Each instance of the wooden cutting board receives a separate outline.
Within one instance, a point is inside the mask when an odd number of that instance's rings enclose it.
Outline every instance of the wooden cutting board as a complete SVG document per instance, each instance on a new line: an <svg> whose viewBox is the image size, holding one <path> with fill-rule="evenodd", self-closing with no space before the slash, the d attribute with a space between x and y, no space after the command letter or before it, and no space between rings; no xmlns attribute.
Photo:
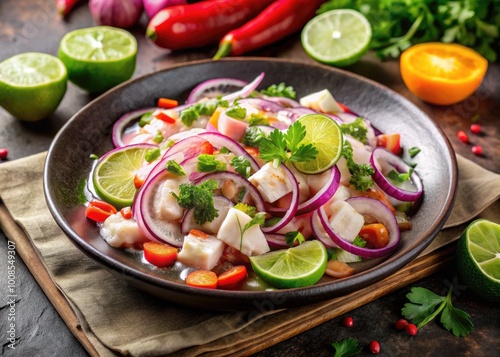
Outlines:
<svg viewBox="0 0 500 357"><path fill-rule="evenodd" d="M227 343L227 337L223 349L219 349L209 352L211 348L196 348L208 355L223 356L234 354L249 355L265 349L343 314L434 273L443 267L454 257L455 245L450 245L419 257L394 274L370 286L347 295L330 300L318 305L318 308L304 316L299 315L276 326L268 325L257 334L242 336L245 332L235 334L233 342ZM47 296L69 328L91 356L98 356L98 353L81 328L80 324L69 303L53 282L40 257L28 238L21 228L14 221L4 205L0 203L0 226L7 236L16 243L17 252L23 260Z"/></svg>

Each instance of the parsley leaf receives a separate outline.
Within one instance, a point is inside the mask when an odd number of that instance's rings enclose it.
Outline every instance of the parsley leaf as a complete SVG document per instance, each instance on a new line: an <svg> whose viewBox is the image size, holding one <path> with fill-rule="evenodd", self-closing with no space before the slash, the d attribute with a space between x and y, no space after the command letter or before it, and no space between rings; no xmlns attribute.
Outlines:
<svg viewBox="0 0 500 357"><path fill-rule="evenodd" d="M367 144L368 140L367 137L368 129L365 122L363 118L357 117L354 122L341 124L340 127L343 134L349 135L358 140L364 144Z"/></svg>
<svg viewBox="0 0 500 357"><path fill-rule="evenodd" d="M365 247L367 243L367 241L366 241L358 235L359 236L356 236L353 242L353 245L360 247Z"/></svg>
<svg viewBox="0 0 500 357"><path fill-rule="evenodd" d="M331 344L335 351L334 357L346 357L353 356L359 354L362 350L356 338L348 338L346 339L334 342Z"/></svg>
<svg viewBox="0 0 500 357"><path fill-rule="evenodd" d="M197 170L200 172L204 172L225 171L227 168L227 164L221 161L216 159L214 155L210 154L200 154L198 157L197 166Z"/></svg>
<svg viewBox="0 0 500 357"><path fill-rule="evenodd" d="M173 174L177 176L184 176L185 174L184 170L183 169L180 164L173 160L169 160L166 164L166 170Z"/></svg>
<svg viewBox="0 0 500 357"><path fill-rule="evenodd" d="M208 221L210 222L219 216L218 211L214 206L213 197L213 190L217 189L219 184L214 180L208 180L197 186L192 184L181 184L179 187L179 195L177 195L173 192L170 193L177 199L179 205L187 209L194 208L194 217L197 224L202 224Z"/></svg>
<svg viewBox="0 0 500 357"><path fill-rule="evenodd" d="M230 108L228 108L225 112L225 114L230 117L238 120L242 120L245 119L247 111L246 108L245 108L238 106L234 106Z"/></svg>
<svg viewBox="0 0 500 357"><path fill-rule="evenodd" d="M278 85L274 84L270 86L266 89L261 90L261 93L268 96L283 97L294 99L296 98L296 93L293 87L292 86L288 86L283 82L279 84Z"/></svg>
<svg viewBox="0 0 500 357"><path fill-rule="evenodd" d="M313 144L300 145L299 143L304 139L306 132L305 128L300 122L296 121L284 133L277 129L271 132L268 137L263 138L260 142L260 149L259 156L266 161L274 161L274 166L276 167L282 162L288 161L302 162L315 159L318 151Z"/></svg>
<svg viewBox="0 0 500 357"><path fill-rule="evenodd" d="M266 119L263 115L254 113L252 114L251 114L249 119L248 120L250 126L261 125L269 125L268 121Z"/></svg>
<svg viewBox="0 0 500 357"><path fill-rule="evenodd" d="M246 178L250 177L251 171L251 165L249 161L243 156L238 156L240 157L235 157L231 159L230 164L234 168L237 173Z"/></svg>
<svg viewBox="0 0 500 357"><path fill-rule="evenodd" d="M453 285L451 285L446 297L440 296L427 289L419 287L413 287L407 297L410 302L405 304L402 310L402 315L406 318L417 324L418 329L422 327L426 324L431 321L441 313L440 321L447 330L452 332L455 336L459 336L463 337L473 330L473 325L467 313L453 306L451 298L453 290Z"/></svg>
<svg viewBox="0 0 500 357"><path fill-rule="evenodd" d="M180 112L180 118L183 124L187 126L192 126L193 122L197 120L200 115L209 116L213 114L218 107L229 107L228 102L218 99L214 100L209 100L197 103L188 107L184 109Z"/></svg>
<svg viewBox="0 0 500 357"><path fill-rule="evenodd" d="M413 147L409 149L408 148L408 152L411 158L415 157L418 153L420 153L421 149L417 147Z"/></svg>
<svg viewBox="0 0 500 357"><path fill-rule="evenodd" d="M411 168L410 169L408 172L404 173L400 173L394 170L389 171L389 172L387 175L387 177L397 183L401 183L405 181L410 180L410 177L414 170L415 169Z"/></svg>
<svg viewBox="0 0 500 357"><path fill-rule="evenodd" d="M257 147L261 146L260 145L261 140L265 138L266 134L258 127L254 126L250 126L246 128L245 133L242 139L242 143L248 146Z"/></svg>
<svg viewBox="0 0 500 357"><path fill-rule="evenodd" d="M351 175L349 182L353 185L355 189L359 191L365 192L373 185L373 181L370 176L375 172L373 168L370 164L358 164L354 162L353 157L353 150L351 144L346 140L343 147L342 155L346 160L348 169Z"/></svg>
<svg viewBox="0 0 500 357"><path fill-rule="evenodd" d="M301 232L299 231L293 231L285 233L285 239L288 246L293 247L296 241L299 244L301 244L305 242L305 238Z"/></svg>

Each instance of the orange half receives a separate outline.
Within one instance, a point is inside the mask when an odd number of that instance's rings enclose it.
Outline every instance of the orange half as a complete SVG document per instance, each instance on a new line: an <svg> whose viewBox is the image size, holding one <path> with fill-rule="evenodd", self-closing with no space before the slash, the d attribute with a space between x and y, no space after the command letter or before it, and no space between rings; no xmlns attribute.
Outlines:
<svg viewBox="0 0 500 357"><path fill-rule="evenodd" d="M403 81L410 91L422 100L438 105L447 105L459 102L472 95L480 85L486 73L488 63L486 59L474 50L458 44L436 43L421 43L413 46L402 53L400 60L400 69Z"/></svg>

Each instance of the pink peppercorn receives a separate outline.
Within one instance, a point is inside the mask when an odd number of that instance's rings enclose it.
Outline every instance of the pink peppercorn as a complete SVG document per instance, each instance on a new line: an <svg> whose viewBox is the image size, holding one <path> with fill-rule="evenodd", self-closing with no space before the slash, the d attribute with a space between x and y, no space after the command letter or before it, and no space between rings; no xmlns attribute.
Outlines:
<svg viewBox="0 0 500 357"><path fill-rule="evenodd" d="M380 353L380 344L376 341L374 340L369 343L369 349L371 353L376 354Z"/></svg>
<svg viewBox="0 0 500 357"><path fill-rule="evenodd" d="M354 322L352 317L345 317L342 322L343 326L350 328L352 327Z"/></svg>
<svg viewBox="0 0 500 357"><path fill-rule="evenodd" d="M4 160L7 159L8 154L8 150L4 148L0 148L0 160Z"/></svg>
<svg viewBox="0 0 500 357"><path fill-rule="evenodd" d="M400 331L406 330L405 329L408 324L409 324L407 320L405 319L399 319L395 324L395 328Z"/></svg>
<svg viewBox="0 0 500 357"><path fill-rule="evenodd" d="M475 134L480 134L482 130L481 126L478 124L472 124L470 127L471 132Z"/></svg>
<svg viewBox="0 0 500 357"><path fill-rule="evenodd" d="M483 152L483 150L481 146L477 145L476 145L471 148L472 153L476 155L481 155Z"/></svg>
<svg viewBox="0 0 500 357"><path fill-rule="evenodd" d="M417 326L413 324L408 324L405 329L407 334L411 336L415 336L417 334L418 330Z"/></svg>
<svg viewBox="0 0 500 357"><path fill-rule="evenodd" d="M457 136L463 143L467 144L469 142L468 137L466 133L464 131L460 130L459 132L458 130Z"/></svg>

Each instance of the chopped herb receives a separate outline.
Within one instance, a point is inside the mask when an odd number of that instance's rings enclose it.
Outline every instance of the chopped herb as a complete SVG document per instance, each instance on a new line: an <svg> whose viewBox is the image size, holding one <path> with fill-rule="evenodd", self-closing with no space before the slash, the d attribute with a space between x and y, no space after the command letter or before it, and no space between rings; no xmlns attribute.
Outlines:
<svg viewBox="0 0 500 357"><path fill-rule="evenodd" d="M234 106L230 108L228 108L225 112L225 114L230 117L239 120L243 120L244 118L245 120L247 109L239 106Z"/></svg>
<svg viewBox="0 0 500 357"><path fill-rule="evenodd" d="M243 156L238 156L240 157L235 157L231 159L230 164L234 168L237 173L246 178L250 177L251 171L251 165L249 161Z"/></svg>
<svg viewBox="0 0 500 357"><path fill-rule="evenodd" d="M223 154L227 154L231 152L230 151L228 148L224 147L222 147L219 151L219 153Z"/></svg>
<svg viewBox="0 0 500 357"><path fill-rule="evenodd" d="M298 242L298 244L303 244L301 243L305 242L305 238L301 232L297 231L293 231L285 233L285 239L288 246L293 247L295 244L295 242Z"/></svg>
<svg viewBox="0 0 500 357"><path fill-rule="evenodd" d="M277 224L281 219L282 218L276 217L272 217L268 219L267 219L264 224L264 227L271 227Z"/></svg>
<svg viewBox="0 0 500 357"><path fill-rule="evenodd" d="M414 169L417 165L418 164L414 162L411 162L407 163L407 164Z"/></svg>
<svg viewBox="0 0 500 357"><path fill-rule="evenodd" d="M153 139L154 142L158 144L162 142L164 138L164 136L162 135L160 130L159 129L156 135Z"/></svg>
<svg viewBox="0 0 500 357"><path fill-rule="evenodd" d="M248 223L246 223L244 227L241 227L241 224L237 215L236 217L240 231L240 246L239 250L241 251L242 250L244 233L251 227L255 225L260 225L264 224L265 220L266 213L264 212L259 212L254 215Z"/></svg>
<svg viewBox="0 0 500 357"><path fill-rule="evenodd" d="M260 151L259 156L266 161L272 161L275 168L282 162L289 161L302 162L315 159L318 151L313 144L300 145L299 143L303 140L306 134L306 129L300 122L296 121L287 129L286 134L277 129L270 133L269 136L260 141Z"/></svg>
<svg viewBox="0 0 500 357"><path fill-rule="evenodd" d="M409 149L408 148L408 152L411 158L415 157L418 153L420 153L421 150L417 147L413 147Z"/></svg>
<svg viewBox="0 0 500 357"><path fill-rule="evenodd" d="M239 210L251 217L254 217L256 213L256 207L243 203L237 203L234 207L234 208Z"/></svg>
<svg viewBox="0 0 500 357"><path fill-rule="evenodd" d="M243 187L238 194L237 200L239 201L237 202L242 202L246 194L246 189L247 188Z"/></svg>
<svg viewBox="0 0 500 357"><path fill-rule="evenodd" d="M410 180L410 177L414 170L412 169L414 168L410 168L410 170L406 173L398 173L397 171L393 170L390 171L387 176L390 179L397 183L401 183L405 181Z"/></svg>
<svg viewBox="0 0 500 357"><path fill-rule="evenodd" d="M147 150L145 155L145 159L147 162L151 162L155 160L159 157L161 153L159 148L154 148L156 149L149 149Z"/></svg>
<svg viewBox="0 0 500 357"><path fill-rule="evenodd" d="M346 140L343 147L342 155L346 160L349 171L351 175L349 182L353 185L355 189L362 192L366 192L373 185L373 181L370 176L375 172L373 168L370 164L358 164L354 162L353 157L353 150L351 144Z"/></svg>
<svg viewBox="0 0 500 357"><path fill-rule="evenodd" d="M261 125L267 125L269 124L265 117L263 115L254 113L250 115L250 117L248 121L250 126Z"/></svg>
<svg viewBox="0 0 500 357"><path fill-rule="evenodd" d="M334 342L331 344L335 351L334 357L345 357L354 356L358 354L362 351L362 349L359 345L357 339L353 338L348 338L338 341Z"/></svg>
<svg viewBox="0 0 500 357"><path fill-rule="evenodd" d="M359 117L350 123L341 124L340 127L343 134L349 135L354 138L358 140L364 144L367 144L368 140L367 137L368 129L365 122L363 118Z"/></svg>
<svg viewBox="0 0 500 357"><path fill-rule="evenodd" d="M456 336L465 336L474 329L467 313L459 309L455 308L452 304L453 283L451 285L448 292L445 297L438 295L427 289L419 287L413 287L407 297L410 302L405 304L402 310L402 315L416 324L419 329L431 321L441 313L440 321L447 330L452 332Z"/></svg>
<svg viewBox="0 0 500 357"><path fill-rule="evenodd" d="M216 100L209 100L197 103L186 108L182 110L180 114L180 118L184 125L188 126L192 126L193 122L197 120L200 115L208 116L212 115L219 106L224 107L228 107L228 102L218 99Z"/></svg>
<svg viewBox="0 0 500 357"><path fill-rule="evenodd" d="M266 138L266 134L258 127L252 126L250 126L246 128L245 133L242 139L242 143L248 146L257 147L259 147L262 139Z"/></svg>
<svg viewBox="0 0 500 357"><path fill-rule="evenodd" d="M173 174L177 176L184 176L185 174L184 170L183 169L180 164L173 160L169 160L166 164L166 170Z"/></svg>
<svg viewBox="0 0 500 357"><path fill-rule="evenodd" d="M270 86L266 89L261 90L261 93L268 96L280 97L284 97L292 99L296 99L296 93L293 87L292 86L288 86L283 82L279 84L278 85L274 84Z"/></svg>
<svg viewBox="0 0 500 357"><path fill-rule="evenodd" d="M99 156L95 154L90 154L89 157L90 159L95 160L99 159Z"/></svg>
<svg viewBox="0 0 500 357"><path fill-rule="evenodd" d="M181 184L179 187L179 195L177 195L173 192L170 193L177 199L179 205L187 209L194 208L194 217L197 224L202 224L208 221L210 222L219 216L218 211L214 206L213 197L213 190L217 189L219 184L214 180L207 180L199 185L187 184Z"/></svg>
<svg viewBox="0 0 500 357"><path fill-rule="evenodd" d="M480 114L476 114L471 118L471 122L473 123L477 122L480 118Z"/></svg>
<svg viewBox="0 0 500 357"><path fill-rule="evenodd" d="M353 242L353 246L354 245L358 247L365 247L367 243L367 242L358 235L359 236L356 236Z"/></svg>
<svg viewBox="0 0 500 357"><path fill-rule="evenodd" d="M215 158L215 155L209 154L202 154L198 156L197 166L197 170L200 172L204 172L225 171L227 168L227 164Z"/></svg>
<svg viewBox="0 0 500 357"><path fill-rule="evenodd" d="M153 112L146 112L148 113L144 113L140 118L138 124L141 127L143 127L151 122L154 117L153 116Z"/></svg>

